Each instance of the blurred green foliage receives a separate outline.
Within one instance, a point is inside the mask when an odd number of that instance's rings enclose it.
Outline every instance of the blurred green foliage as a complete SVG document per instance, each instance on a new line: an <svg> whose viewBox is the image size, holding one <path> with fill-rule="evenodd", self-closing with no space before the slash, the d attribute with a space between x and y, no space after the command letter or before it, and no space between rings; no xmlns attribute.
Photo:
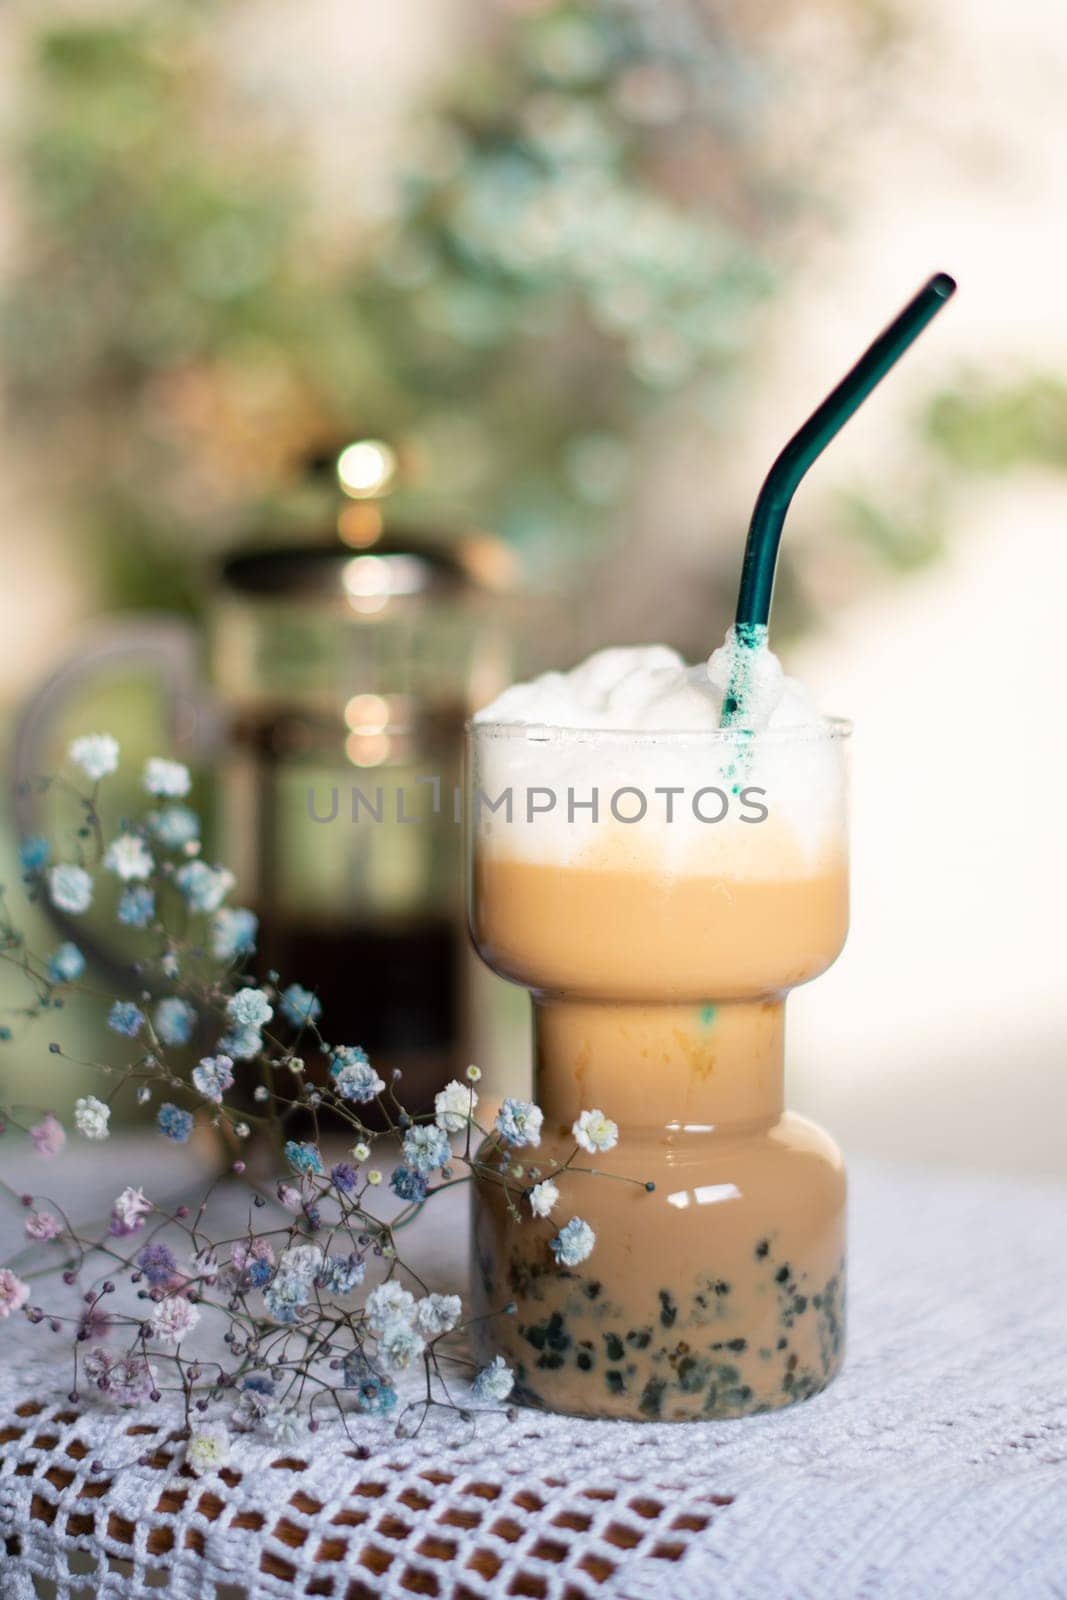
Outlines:
<svg viewBox="0 0 1067 1600"><path fill-rule="evenodd" d="M706 418L713 432L751 347L754 314L779 283L789 227L811 198L793 151L770 149L764 123L777 89L761 28L696 0L566 0L534 8L490 7L479 53L465 57L458 80L416 119L398 162L389 214L365 214L357 184L331 198L333 216L312 215L306 151L228 69L219 23L255 11L255 1L140 0L31 21L24 131L16 157L25 224L18 269L3 315L3 344L14 411L49 483L103 546L113 598L129 603L180 601L195 552L218 545L285 490L315 447L361 434L386 436L401 452L402 499L439 521L472 519L495 528L543 564L571 556L625 518L642 425L652 417Z"/></svg>
<svg viewBox="0 0 1067 1600"><path fill-rule="evenodd" d="M934 484L927 482L920 492L908 498L874 499L857 491L843 493L837 498L844 531L850 536L859 539L888 569L903 574L925 565L941 554L945 544L943 508L943 498Z"/></svg>
<svg viewBox="0 0 1067 1600"><path fill-rule="evenodd" d="M60 498L99 555L107 604L197 606L200 557L254 525L289 527L292 489L314 454L359 434L388 437L402 461L397 509L439 524L490 524L544 568L580 557L631 516L646 424L706 427L710 453L754 347L759 310L785 283L789 228L821 202L792 150L773 149L764 129L778 84L766 18L682 0L565 0L532 8L486 7L486 29L456 77L413 117L382 207L365 206L358 183L329 197L330 217L312 195L309 152L271 107L250 96L219 38L219 23L255 17L259 0L135 0L118 10L101 0L70 17L33 16L25 36L30 66L16 162L24 230L0 325L14 424L40 468L41 489ZM842 540L881 567L903 574L940 553L954 475L1034 463L1062 467L1067 450L1067 387L1043 377L1001 386L967 374L920 410L907 481L841 494L816 537ZM780 628L796 630L819 620L786 546L775 609ZM893 11L825 0L875 55L893 40ZM305 526L329 527L328 498L303 498Z"/></svg>
<svg viewBox="0 0 1067 1600"><path fill-rule="evenodd" d="M969 472L1004 472L1020 466L1035 465L1063 470L1067 465L1067 383L1046 374L1027 375L1010 384L995 384L985 374L963 374L952 389L941 392L931 400L922 418L922 429L927 439L951 465Z"/></svg>

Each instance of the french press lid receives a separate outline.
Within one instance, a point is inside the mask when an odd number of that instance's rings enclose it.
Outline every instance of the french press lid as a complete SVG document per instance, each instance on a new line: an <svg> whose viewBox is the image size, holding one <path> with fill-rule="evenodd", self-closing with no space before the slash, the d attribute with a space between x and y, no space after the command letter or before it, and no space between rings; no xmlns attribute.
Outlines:
<svg viewBox="0 0 1067 1600"><path fill-rule="evenodd" d="M419 529L384 528L372 539L357 545L343 543L343 525L340 539L334 530L310 535L307 540L283 545L250 545L231 552L222 562L219 575L222 588L235 597L301 603L337 603L353 610L380 609L384 604L455 600L478 594L504 594L516 587L516 562L506 545L490 535L435 536ZM338 520L342 525L348 508L344 507Z"/></svg>

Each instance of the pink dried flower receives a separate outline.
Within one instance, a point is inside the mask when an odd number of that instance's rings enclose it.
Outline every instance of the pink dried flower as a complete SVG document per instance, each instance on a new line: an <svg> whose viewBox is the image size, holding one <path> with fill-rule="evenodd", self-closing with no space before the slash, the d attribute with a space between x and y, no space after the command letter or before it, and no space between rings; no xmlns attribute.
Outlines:
<svg viewBox="0 0 1067 1600"><path fill-rule="evenodd" d="M7 1268L0 1268L0 1319L5 1319L12 1313L22 1308L28 1302L30 1291L28 1285Z"/></svg>
<svg viewBox="0 0 1067 1600"><path fill-rule="evenodd" d="M66 1143L66 1134L62 1125L52 1112L47 1112L40 1123L30 1128L29 1135L37 1154L47 1159L53 1158L62 1151Z"/></svg>
<svg viewBox="0 0 1067 1600"><path fill-rule="evenodd" d="M277 1196L280 1203L290 1211L297 1212L301 1210L303 1204L303 1200L300 1190L288 1183L280 1182L277 1189Z"/></svg>
<svg viewBox="0 0 1067 1600"><path fill-rule="evenodd" d="M87 1354L82 1365L82 1371L86 1380L121 1406L135 1406L147 1401L155 1389L156 1375L150 1363L143 1359L129 1355L113 1357L104 1349L98 1347Z"/></svg>
<svg viewBox="0 0 1067 1600"><path fill-rule="evenodd" d="M275 1256L270 1242L264 1238L253 1238L246 1241L239 1241L231 1247L231 1263L238 1272L245 1272L253 1262L261 1261L272 1267L275 1262Z"/></svg>
<svg viewBox="0 0 1067 1600"><path fill-rule="evenodd" d="M174 1295L157 1304L152 1320L152 1334L159 1342L178 1344L200 1321L200 1313L197 1307L180 1295Z"/></svg>
<svg viewBox="0 0 1067 1600"><path fill-rule="evenodd" d="M113 1325L111 1318L95 1304L86 1307L79 1318L77 1334L79 1340L83 1342L92 1339L103 1339L107 1337Z"/></svg>
<svg viewBox="0 0 1067 1600"><path fill-rule="evenodd" d="M62 1231L62 1225L54 1215L48 1212L35 1212L30 1214L25 1223L25 1232L28 1238L37 1241L46 1241L56 1238Z"/></svg>
<svg viewBox="0 0 1067 1600"><path fill-rule="evenodd" d="M144 1218L152 1209L152 1205L146 1198L142 1190L128 1187L122 1191L113 1204L108 1232L111 1237L127 1237L139 1231L144 1225Z"/></svg>

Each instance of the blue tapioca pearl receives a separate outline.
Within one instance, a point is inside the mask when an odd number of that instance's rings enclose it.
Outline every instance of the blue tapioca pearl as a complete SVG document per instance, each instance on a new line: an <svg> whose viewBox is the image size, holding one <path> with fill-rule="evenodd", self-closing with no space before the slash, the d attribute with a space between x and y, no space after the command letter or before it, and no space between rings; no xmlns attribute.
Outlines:
<svg viewBox="0 0 1067 1600"><path fill-rule="evenodd" d="M684 1392L691 1393L697 1392L707 1384L710 1374L710 1363L694 1356L686 1356L677 1365L677 1380L680 1387Z"/></svg>
<svg viewBox="0 0 1067 1600"><path fill-rule="evenodd" d="M666 1387L665 1380L652 1378L647 1381L639 1402L639 1410L647 1417L657 1417L661 1414L663 1395Z"/></svg>

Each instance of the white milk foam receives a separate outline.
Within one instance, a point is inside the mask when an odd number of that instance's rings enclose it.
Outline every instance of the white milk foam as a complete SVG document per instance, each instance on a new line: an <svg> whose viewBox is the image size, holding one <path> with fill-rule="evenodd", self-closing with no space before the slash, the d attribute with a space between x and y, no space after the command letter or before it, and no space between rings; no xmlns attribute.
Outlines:
<svg viewBox="0 0 1067 1600"><path fill-rule="evenodd" d="M765 646L744 651L744 729L720 730L722 702L736 657L733 629L708 662L692 667L665 645L603 649L568 673L554 672L509 688L475 716L474 818L480 850L538 862L745 877L776 877L810 873L842 859L845 847L844 743L813 705L803 685L785 675L778 659ZM512 822L477 797L495 800L506 790L512 791ZM596 790L598 810L595 822L587 804ZM640 820L622 822L611 811L614 796L618 813ZM767 808L766 820L752 821L761 805ZM684 792L671 798L661 792L670 787ZM640 793L616 796L623 787Z"/></svg>

